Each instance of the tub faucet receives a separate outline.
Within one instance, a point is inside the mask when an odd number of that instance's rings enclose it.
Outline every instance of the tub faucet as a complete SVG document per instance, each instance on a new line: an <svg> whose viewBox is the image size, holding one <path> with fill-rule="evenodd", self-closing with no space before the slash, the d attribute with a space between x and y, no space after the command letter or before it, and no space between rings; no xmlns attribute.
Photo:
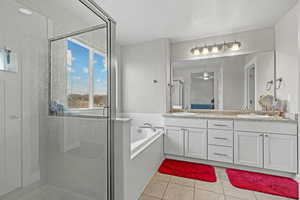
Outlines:
<svg viewBox="0 0 300 200"><path fill-rule="evenodd" d="M148 123L144 123L144 125L139 128L148 128L154 131L156 131L156 130L155 126L154 128L152 124Z"/></svg>
<svg viewBox="0 0 300 200"><path fill-rule="evenodd" d="M153 129L153 125L149 123L144 123L145 128L146 127L150 127L149 128Z"/></svg>

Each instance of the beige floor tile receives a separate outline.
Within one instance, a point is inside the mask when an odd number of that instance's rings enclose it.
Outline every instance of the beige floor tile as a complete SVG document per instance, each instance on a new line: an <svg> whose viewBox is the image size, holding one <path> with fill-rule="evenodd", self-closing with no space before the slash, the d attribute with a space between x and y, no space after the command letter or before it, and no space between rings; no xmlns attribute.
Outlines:
<svg viewBox="0 0 300 200"><path fill-rule="evenodd" d="M219 181L213 183L211 182L199 181L195 181L195 187L196 189L200 189L209 191L218 193L223 194L223 190L222 183Z"/></svg>
<svg viewBox="0 0 300 200"><path fill-rule="evenodd" d="M240 189L231 185L229 182L225 181L222 182L224 193L226 196L230 196L235 197L240 199L249 200L256 200L255 196L253 191L248 190Z"/></svg>
<svg viewBox="0 0 300 200"><path fill-rule="evenodd" d="M165 200L193 200L194 196L194 188L190 187L187 187L182 185L170 183L169 184L163 198Z"/></svg>
<svg viewBox="0 0 300 200"><path fill-rule="evenodd" d="M230 196L225 196L225 200L242 200L242 199Z"/></svg>
<svg viewBox="0 0 300 200"><path fill-rule="evenodd" d="M258 192L254 192L257 200L291 200L291 199L279 196L272 195Z"/></svg>
<svg viewBox="0 0 300 200"><path fill-rule="evenodd" d="M153 197L160 198L160 200L163 196L167 187L168 183L163 181L153 180L146 186L146 187L144 191L144 195L152 196Z"/></svg>
<svg viewBox="0 0 300 200"><path fill-rule="evenodd" d="M170 175L164 174L157 172L153 177L153 178L151 179L160 181L169 182L171 178L171 176Z"/></svg>
<svg viewBox="0 0 300 200"><path fill-rule="evenodd" d="M214 167L215 169L216 174L217 173L221 172L225 172L225 169L227 168L219 167Z"/></svg>
<svg viewBox="0 0 300 200"><path fill-rule="evenodd" d="M138 199L141 200L161 200L158 198L152 197L147 195L143 195Z"/></svg>
<svg viewBox="0 0 300 200"><path fill-rule="evenodd" d="M174 183L190 187L194 187L195 185L195 180L181 177L173 176L171 176L171 178L170 183Z"/></svg>
<svg viewBox="0 0 300 200"><path fill-rule="evenodd" d="M223 194L220 194L208 191L196 189L195 192L195 196L194 200L223 200L225 199Z"/></svg>
<svg viewBox="0 0 300 200"><path fill-rule="evenodd" d="M229 181L227 174L225 170L225 168L215 168L216 174L218 179L224 181Z"/></svg>

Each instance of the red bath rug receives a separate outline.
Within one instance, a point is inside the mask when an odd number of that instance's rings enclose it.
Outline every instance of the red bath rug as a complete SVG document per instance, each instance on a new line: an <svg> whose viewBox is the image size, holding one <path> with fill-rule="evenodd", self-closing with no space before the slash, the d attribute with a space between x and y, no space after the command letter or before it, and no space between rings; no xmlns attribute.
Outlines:
<svg viewBox="0 0 300 200"><path fill-rule="evenodd" d="M227 174L232 185L233 185L239 188L246 189L269 194L281 196L289 198L298 199L298 183L294 180L290 178L276 176L259 173L251 172L240 170L230 169L226 169Z"/></svg>
<svg viewBox="0 0 300 200"><path fill-rule="evenodd" d="M214 167L208 165L200 164L190 162L180 161L168 159L164 160L160 167L158 171L161 173L171 175L187 178L205 181L210 182L216 182L216 177Z"/></svg>

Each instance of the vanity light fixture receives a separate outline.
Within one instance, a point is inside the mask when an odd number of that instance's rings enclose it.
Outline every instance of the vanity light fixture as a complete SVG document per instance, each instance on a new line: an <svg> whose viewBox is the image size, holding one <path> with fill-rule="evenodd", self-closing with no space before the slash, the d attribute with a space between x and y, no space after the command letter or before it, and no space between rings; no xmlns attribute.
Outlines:
<svg viewBox="0 0 300 200"><path fill-rule="evenodd" d="M209 50L207 46L205 46L204 48L203 46L202 53L203 55L207 55L209 52Z"/></svg>
<svg viewBox="0 0 300 200"><path fill-rule="evenodd" d="M196 47L193 53L193 54L197 56L201 54L200 50L197 48Z"/></svg>
<svg viewBox="0 0 300 200"><path fill-rule="evenodd" d="M219 51L219 47L215 44L212 48L211 52L214 53L218 53Z"/></svg>
<svg viewBox="0 0 300 200"><path fill-rule="evenodd" d="M26 15L31 15L34 13L30 10L25 8L19 8L19 12Z"/></svg>
<svg viewBox="0 0 300 200"><path fill-rule="evenodd" d="M210 53L215 54L228 51L236 51L240 50L241 46L242 46L241 42L237 41L232 41L234 42L225 42L220 44L208 45L197 47L195 47L191 49L191 53L196 56L202 55L206 55Z"/></svg>
<svg viewBox="0 0 300 200"><path fill-rule="evenodd" d="M232 44L231 50L233 51L237 51L240 50L241 43L236 41Z"/></svg>

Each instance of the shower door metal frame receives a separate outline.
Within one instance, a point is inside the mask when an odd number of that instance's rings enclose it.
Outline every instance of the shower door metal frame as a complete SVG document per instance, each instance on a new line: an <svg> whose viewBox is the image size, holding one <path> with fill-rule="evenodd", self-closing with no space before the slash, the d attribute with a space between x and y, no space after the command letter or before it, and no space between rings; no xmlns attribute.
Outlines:
<svg viewBox="0 0 300 200"><path fill-rule="evenodd" d="M106 33L107 41L106 39L107 53L107 64L108 68L107 79L107 89L108 93L107 98L107 116L105 117L107 120L107 184L107 200L115 200L114 173L114 120L116 116L116 78L115 73L116 69L115 63L116 57L115 53L116 29L116 21L107 13L96 3L92 0L77 0L81 3L91 11L105 22L105 24L102 24L74 32L61 35L48 39L48 61L49 65L48 74L48 103L50 106L52 93L51 88L51 43L55 41L63 39L85 33L100 29L106 28ZM48 108L48 116L50 114Z"/></svg>

